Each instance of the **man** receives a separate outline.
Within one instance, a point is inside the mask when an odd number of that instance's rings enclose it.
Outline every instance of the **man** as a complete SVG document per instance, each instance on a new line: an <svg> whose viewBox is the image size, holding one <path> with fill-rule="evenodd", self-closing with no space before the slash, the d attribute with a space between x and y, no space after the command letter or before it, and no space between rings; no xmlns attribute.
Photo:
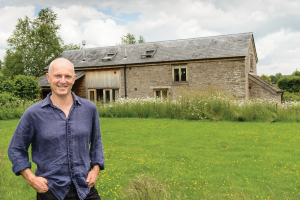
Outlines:
<svg viewBox="0 0 300 200"><path fill-rule="evenodd" d="M42 200L85 199L101 199L97 191L94 187L99 171L104 169L104 158L100 130L99 116L95 105L90 101L77 97L71 90L76 78L73 64L69 61L63 58L59 58L52 62L46 75L52 91L44 100L28 108L22 116L11 140L8 150L8 154L13 166L12 165L13 172L17 175L22 175L29 185L31 185L37 192L37 198ZM32 149L32 159L38 166L34 176L30 169L32 164L29 162L28 149L31 143Z"/></svg>

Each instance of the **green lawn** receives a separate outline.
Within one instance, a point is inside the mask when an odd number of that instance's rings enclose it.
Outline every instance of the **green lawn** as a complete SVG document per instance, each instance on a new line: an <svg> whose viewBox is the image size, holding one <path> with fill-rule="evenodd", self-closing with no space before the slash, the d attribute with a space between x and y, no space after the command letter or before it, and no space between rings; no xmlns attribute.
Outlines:
<svg viewBox="0 0 300 200"><path fill-rule="evenodd" d="M106 169L100 173L96 186L103 199L121 199L125 196L123 192L128 186L128 180L135 179L138 174L145 173L161 182L165 182L173 200L177 197L181 199L254 199L299 199L300 195L299 171L300 161L299 134L300 124L294 123L273 123L269 124L259 123L192 121L161 119L113 118L101 118L100 120L106 161L105 165ZM35 199L35 191L28 186L22 177L17 177L12 174L10 162L5 151L5 156L0 174L0 199ZM19 120L10 121L0 121L0 144L6 151L11 137Z"/></svg>

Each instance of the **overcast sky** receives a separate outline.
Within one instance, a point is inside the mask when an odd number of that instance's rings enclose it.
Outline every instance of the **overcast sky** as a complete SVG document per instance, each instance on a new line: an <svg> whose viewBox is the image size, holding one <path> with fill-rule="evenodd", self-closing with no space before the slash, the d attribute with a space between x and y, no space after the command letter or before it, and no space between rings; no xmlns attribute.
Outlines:
<svg viewBox="0 0 300 200"><path fill-rule="evenodd" d="M50 7L58 16L57 24L61 24L60 34L66 44L71 42L79 44L84 39L87 43L87 47L110 46L120 42L120 38L123 34L132 33L137 37L142 35L147 42L220 35L253 32L258 56L258 74L274 75L279 72L285 75L291 74L296 69L300 70L300 0L294 0L226 0L202 0L198 1L188 0L116 0L53 0L49 1L27 0L0 0L0 59L2 60L7 47L6 41L14 29L18 18L24 18L26 14L32 20L42 8Z"/></svg>

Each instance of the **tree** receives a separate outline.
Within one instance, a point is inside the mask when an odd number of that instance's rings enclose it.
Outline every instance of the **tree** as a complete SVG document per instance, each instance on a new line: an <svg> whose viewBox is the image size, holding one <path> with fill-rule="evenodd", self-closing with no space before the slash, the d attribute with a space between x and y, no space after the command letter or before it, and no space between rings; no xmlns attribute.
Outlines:
<svg viewBox="0 0 300 200"><path fill-rule="evenodd" d="M276 79L276 82L281 78L284 76L280 73L276 73L275 75Z"/></svg>
<svg viewBox="0 0 300 200"><path fill-rule="evenodd" d="M268 76L272 79L271 80L272 83L276 83L276 76L272 75Z"/></svg>
<svg viewBox="0 0 300 200"><path fill-rule="evenodd" d="M270 82L271 82L271 78L269 76L262 74L261 77L262 78L267 81Z"/></svg>
<svg viewBox="0 0 300 200"><path fill-rule="evenodd" d="M300 76L300 71L297 71L297 68L296 71L295 70L292 74L292 76Z"/></svg>
<svg viewBox="0 0 300 200"><path fill-rule="evenodd" d="M62 48L63 51L70 50L82 49L82 46L80 44L76 45L78 44L69 43L71 44L64 45Z"/></svg>
<svg viewBox="0 0 300 200"><path fill-rule="evenodd" d="M277 83L279 88L284 90L290 92L298 93L300 90L300 77L298 76L283 76L283 77L279 79Z"/></svg>
<svg viewBox="0 0 300 200"><path fill-rule="evenodd" d="M0 72L2 68L2 61L0 59Z"/></svg>
<svg viewBox="0 0 300 200"><path fill-rule="evenodd" d="M31 21L26 15L24 19L19 18L16 26L11 36L7 39L7 43L9 47L6 52L4 59L3 68L3 74L8 77L12 77L19 74L31 75L37 77L44 75L43 69L51 63L51 61L57 57L57 53L61 53L65 49L76 49L81 47L73 44L64 45L62 40L58 33L60 26L56 24L57 16L50 8L42 9L41 10L36 18Z"/></svg>
<svg viewBox="0 0 300 200"><path fill-rule="evenodd" d="M137 42L135 36L133 34L127 33L126 35L122 35L121 38L121 43L117 43L117 45L123 45L132 44L141 43L145 43L145 38L144 40L143 36L139 36L139 40Z"/></svg>

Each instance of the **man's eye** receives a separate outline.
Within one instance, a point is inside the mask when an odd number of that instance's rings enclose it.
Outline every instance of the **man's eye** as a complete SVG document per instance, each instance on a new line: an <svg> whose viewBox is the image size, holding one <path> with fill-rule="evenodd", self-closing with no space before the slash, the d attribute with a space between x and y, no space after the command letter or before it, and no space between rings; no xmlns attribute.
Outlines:
<svg viewBox="0 0 300 200"><path fill-rule="evenodd" d="M66 76L67 79L71 79L73 77L71 76Z"/></svg>
<svg viewBox="0 0 300 200"><path fill-rule="evenodd" d="M54 75L55 78L61 78L61 75Z"/></svg>

